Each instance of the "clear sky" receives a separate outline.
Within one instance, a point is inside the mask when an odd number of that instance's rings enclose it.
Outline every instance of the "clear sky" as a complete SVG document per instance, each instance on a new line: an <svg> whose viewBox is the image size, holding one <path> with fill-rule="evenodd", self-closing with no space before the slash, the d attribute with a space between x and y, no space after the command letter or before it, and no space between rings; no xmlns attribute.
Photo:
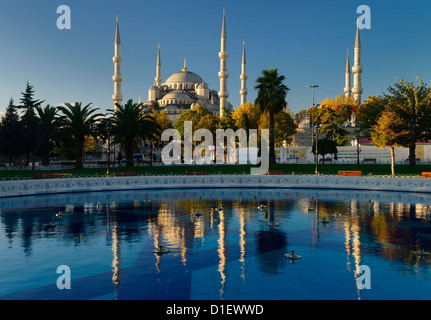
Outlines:
<svg viewBox="0 0 431 320"><path fill-rule="evenodd" d="M287 96L288 106L294 113L311 106L311 89L306 86L316 84L320 86L315 92L316 103L327 97L333 97L343 92L345 77L346 53L349 49L352 65L358 5L368 5L371 10L371 30L361 30L364 99L369 96L382 94L389 85L394 85L396 77L412 81L419 77L429 83L431 79L431 22L429 18L431 11L431 1L347 0L282 0L278 1L230 0L137 1L53 0L1 0L0 5L0 112L4 111L11 96L18 102L28 80L35 89L35 97L53 105L78 101L106 110L113 107L112 96L114 86L112 82L115 26L115 15L119 15L123 62L122 67L124 100L132 99L146 101L148 97L148 89L154 82L156 66L157 44L161 46L162 74L163 82L172 74L181 70L186 57L188 70L198 74L212 87L219 91L219 59L222 12L226 8L228 60L228 80L229 100L236 108L239 104L242 41L246 43L249 102L256 98L255 81L263 69L275 68L286 77L285 83L291 90ZM59 16L56 12L59 5L68 5L71 10L71 30L58 30L56 23Z"/></svg>

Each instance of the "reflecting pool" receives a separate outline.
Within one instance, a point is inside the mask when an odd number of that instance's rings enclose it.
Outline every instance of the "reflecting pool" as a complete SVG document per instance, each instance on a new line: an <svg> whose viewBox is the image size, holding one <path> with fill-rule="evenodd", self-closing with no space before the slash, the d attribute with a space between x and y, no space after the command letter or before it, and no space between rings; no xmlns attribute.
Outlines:
<svg viewBox="0 0 431 320"><path fill-rule="evenodd" d="M431 299L431 197L425 194L381 193L349 191L258 189L170 190L75 194L0 199L0 299L115 299L200 300L247 299L252 300L327 299ZM170 252L158 255L152 251L162 246ZM292 251L303 258L293 260L285 256ZM59 266L67 266L71 274L57 272ZM70 289L59 289L58 283L64 284L70 279Z"/></svg>

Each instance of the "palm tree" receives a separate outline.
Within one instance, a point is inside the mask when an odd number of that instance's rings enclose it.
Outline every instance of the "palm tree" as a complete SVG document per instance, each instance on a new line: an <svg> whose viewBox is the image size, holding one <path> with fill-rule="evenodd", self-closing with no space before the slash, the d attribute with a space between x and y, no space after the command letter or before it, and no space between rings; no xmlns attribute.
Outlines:
<svg viewBox="0 0 431 320"><path fill-rule="evenodd" d="M287 93L290 89L282 83L285 78L285 76L278 74L278 70L270 68L269 70L262 70L262 76L256 80L257 85L255 87L258 91L257 97L255 100L255 104L259 107L262 112L267 111L269 112L270 121L269 138L269 164L275 164L275 145L274 130L275 124L274 119L274 115L284 109L287 105L285 98Z"/></svg>
<svg viewBox="0 0 431 320"><path fill-rule="evenodd" d="M103 116L102 114L94 114L99 108L90 108L91 103L82 108L82 102L75 102L73 105L69 103L65 103L65 106L59 106L58 109L65 115L61 117L63 135L71 138L74 144L76 159L76 168L83 169L84 146L85 138L87 136L93 135L95 126L97 122L97 118Z"/></svg>
<svg viewBox="0 0 431 320"><path fill-rule="evenodd" d="M49 159L50 151L50 145L56 133L58 128L60 127L60 123L58 115L58 109L48 104L45 108L38 106L35 107L38 120L38 124L40 135L39 153L42 155L42 165L49 165L50 161Z"/></svg>
<svg viewBox="0 0 431 320"><path fill-rule="evenodd" d="M116 104L117 108L116 110L107 110L113 113L112 122L112 129L113 143L119 143L124 149L127 166L134 166L133 154L138 144L140 139L145 140L147 139L153 141L159 136L161 130L155 119L143 110L142 104L133 103L131 99L124 105Z"/></svg>

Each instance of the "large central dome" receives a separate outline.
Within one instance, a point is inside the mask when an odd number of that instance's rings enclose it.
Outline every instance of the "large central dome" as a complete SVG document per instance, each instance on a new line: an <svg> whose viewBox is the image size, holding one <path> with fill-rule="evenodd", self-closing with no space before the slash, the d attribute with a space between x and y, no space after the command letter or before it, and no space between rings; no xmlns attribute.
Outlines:
<svg viewBox="0 0 431 320"><path fill-rule="evenodd" d="M184 68L183 71L177 72L172 75L166 80L165 84L184 83L202 83L203 79L198 75L192 72L188 71L184 71Z"/></svg>

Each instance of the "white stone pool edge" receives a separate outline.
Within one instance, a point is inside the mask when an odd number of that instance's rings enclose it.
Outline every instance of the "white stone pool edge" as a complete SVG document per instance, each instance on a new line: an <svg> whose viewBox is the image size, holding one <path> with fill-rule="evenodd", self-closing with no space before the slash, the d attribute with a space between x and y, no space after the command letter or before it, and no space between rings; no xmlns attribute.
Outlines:
<svg viewBox="0 0 431 320"><path fill-rule="evenodd" d="M79 193L136 190L173 189L225 188L271 188L304 189L359 190L384 191L411 192L431 193L431 179L415 178L369 177L324 176L304 175L271 175L261 176L239 175L210 175L206 176L152 176L118 177L70 178L32 180L0 181L0 198L68 193Z"/></svg>

